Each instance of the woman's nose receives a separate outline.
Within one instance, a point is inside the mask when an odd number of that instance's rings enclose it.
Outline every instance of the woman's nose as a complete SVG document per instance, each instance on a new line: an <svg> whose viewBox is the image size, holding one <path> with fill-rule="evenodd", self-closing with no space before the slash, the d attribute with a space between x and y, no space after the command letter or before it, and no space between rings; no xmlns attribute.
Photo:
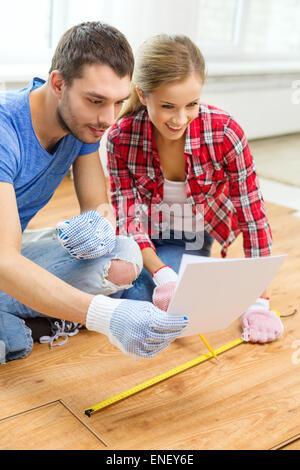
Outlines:
<svg viewBox="0 0 300 470"><path fill-rule="evenodd" d="M177 115L175 117L177 127L178 126L182 126L186 124L188 120L188 118L186 110L184 109L185 110L178 111Z"/></svg>

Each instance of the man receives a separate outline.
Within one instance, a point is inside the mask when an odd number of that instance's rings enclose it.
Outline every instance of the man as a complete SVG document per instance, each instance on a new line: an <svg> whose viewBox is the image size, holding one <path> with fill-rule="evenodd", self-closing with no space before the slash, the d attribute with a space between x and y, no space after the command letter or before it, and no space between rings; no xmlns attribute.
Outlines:
<svg viewBox="0 0 300 470"><path fill-rule="evenodd" d="M37 77L23 90L7 93L0 98L0 213L2 229L0 235L0 344L5 346L5 360L9 361L28 356L33 346L33 340L42 334L33 331L38 319L51 323L49 335L53 338L75 334L78 325L84 325L89 329L104 334L125 353L135 356L152 357L162 350L181 333L188 323L186 317L171 317L147 302L123 300L106 296L130 287L142 268L141 254L135 241L126 237L116 237L114 216L107 199L104 176L98 153L99 141L105 130L113 123L129 93L130 80L133 72L133 55L126 38L116 29L97 21L78 25L65 32L57 47L47 83ZM26 240L22 234L30 220L49 200L72 164L75 187L81 214L57 225L57 238L47 234L34 242Z"/></svg>

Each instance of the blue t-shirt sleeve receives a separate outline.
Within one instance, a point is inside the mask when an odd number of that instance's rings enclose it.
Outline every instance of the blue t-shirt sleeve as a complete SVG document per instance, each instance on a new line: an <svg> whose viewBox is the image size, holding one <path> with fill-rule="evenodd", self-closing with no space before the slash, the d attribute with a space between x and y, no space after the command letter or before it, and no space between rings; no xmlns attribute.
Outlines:
<svg viewBox="0 0 300 470"><path fill-rule="evenodd" d="M0 114L0 182L7 182L13 184L16 176L18 172L18 159L20 151L19 150L18 139L16 134L11 124L7 120L7 119Z"/></svg>
<svg viewBox="0 0 300 470"><path fill-rule="evenodd" d="M100 142L95 143L97 144L82 144L82 146L78 155L78 156L87 155L96 151L99 150Z"/></svg>

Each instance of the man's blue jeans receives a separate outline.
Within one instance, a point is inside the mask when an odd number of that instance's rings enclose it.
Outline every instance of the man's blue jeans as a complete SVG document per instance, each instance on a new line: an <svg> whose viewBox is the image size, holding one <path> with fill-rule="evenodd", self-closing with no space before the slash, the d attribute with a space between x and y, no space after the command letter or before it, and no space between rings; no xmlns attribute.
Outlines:
<svg viewBox="0 0 300 470"><path fill-rule="evenodd" d="M170 231L170 236L163 235L158 239L152 239L156 249L158 257L163 261L163 263L169 266L177 273L178 273L183 254L188 254L192 255L209 257L213 240L213 238L206 232L199 234L200 243L191 243L191 236L186 237L184 233L174 232ZM155 285L152 277L144 267L142 272L135 282L133 282L133 287L123 292L119 292L113 296L115 297L147 301L152 301L152 296Z"/></svg>
<svg viewBox="0 0 300 470"><path fill-rule="evenodd" d="M121 286L114 285L106 279L112 259L117 259L135 263L142 269L142 258L140 250L136 242L128 237L119 236L114 250L109 254L93 260L79 260L71 257L65 249L61 247L55 236L55 229L48 229L39 231L29 231L23 235L22 254L29 259L64 281L81 290L91 294L97 294L110 295L118 291L130 288L133 285ZM31 331L25 324L24 319L44 316L22 304L12 297L0 291L0 363L26 357L30 352L33 346Z"/></svg>

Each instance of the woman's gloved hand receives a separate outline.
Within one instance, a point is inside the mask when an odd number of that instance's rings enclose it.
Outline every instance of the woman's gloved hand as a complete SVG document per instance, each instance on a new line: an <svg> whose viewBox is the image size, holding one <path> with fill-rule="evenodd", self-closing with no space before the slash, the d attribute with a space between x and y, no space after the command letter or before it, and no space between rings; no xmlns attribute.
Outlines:
<svg viewBox="0 0 300 470"><path fill-rule="evenodd" d="M92 210L63 222L59 222L56 227L57 237L62 246L68 251L71 256L80 259L91 259L100 257L110 252L114 249L116 242L116 237L114 228L108 220L100 215L97 211Z"/></svg>
<svg viewBox="0 0 300 470"><path fill-rule="evenodd" d="M177 284L178 276L172 268L168 266L164 266L159 269L153 274L153 280L157 287L154 289L152 299L155 306L162 310L167 311L170 302L172 298Z"/></svg>
<svg viewBox="0 0 300 470"><path fill-rule="evenodd" d="M270 303L268 299L260 298L241 316L242 327L243 329L242 338L244 341L256 343L262 343L271 342L277 339L282 335L284 328L279 316L274 312L270 310Z"/></svg>

